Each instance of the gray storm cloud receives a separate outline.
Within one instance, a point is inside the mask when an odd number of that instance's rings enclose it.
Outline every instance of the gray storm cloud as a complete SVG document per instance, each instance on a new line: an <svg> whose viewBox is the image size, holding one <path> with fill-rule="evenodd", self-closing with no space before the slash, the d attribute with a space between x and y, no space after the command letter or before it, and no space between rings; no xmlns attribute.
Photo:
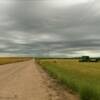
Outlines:
<svg viewBox="0 0 100 100"><path fill-rule="evenodd" d="M85 55L96 56L100 56L100 27L100 10L99 12L100 6L100 1L98 0L73 0L75 1L69 0L57 0L45 0L0 0L0 54L3 55L13 55L13 54L18 55L22 55L43 56L55 56L59 57L66 56L76 56Z"/></svg>

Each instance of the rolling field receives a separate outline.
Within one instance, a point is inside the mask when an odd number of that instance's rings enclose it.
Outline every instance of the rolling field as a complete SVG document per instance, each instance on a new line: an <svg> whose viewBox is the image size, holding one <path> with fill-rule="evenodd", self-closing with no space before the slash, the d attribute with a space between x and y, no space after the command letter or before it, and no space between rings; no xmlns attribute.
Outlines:
<svg viewBox="0 0 100 100"><path fill-rule="evenodd" d="M75 60L67 59L38 59L37 62L49 73L52 77L57 79L60 84L62 84L76 92L80 94L80 99L83 100L100 100L100 62L94 63L96 62L78 62L78 60L74 59Z"/></svg>
<svg viewBox="0 0 100 100"><path fill-rule="evenodd" d="M19 62L29 60L33 58L31 57L0 57L0 65L11 63Z"/></svg>

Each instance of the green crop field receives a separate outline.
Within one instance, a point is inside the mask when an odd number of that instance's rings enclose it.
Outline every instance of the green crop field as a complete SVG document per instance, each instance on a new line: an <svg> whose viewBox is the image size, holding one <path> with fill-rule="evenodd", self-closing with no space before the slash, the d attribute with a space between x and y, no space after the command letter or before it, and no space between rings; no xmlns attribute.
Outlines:
<svg viewBox="0 0 100 100"><path fill-rule="evenodd" d="M100 62L78 62L78 60L74 59L73 60L69 59L38 59L37 62L38 63L54 78L56 78L59 82L67 87L71 88L74 92L75 91L80 94L80 99L83 100L100 100Z"/></svg>

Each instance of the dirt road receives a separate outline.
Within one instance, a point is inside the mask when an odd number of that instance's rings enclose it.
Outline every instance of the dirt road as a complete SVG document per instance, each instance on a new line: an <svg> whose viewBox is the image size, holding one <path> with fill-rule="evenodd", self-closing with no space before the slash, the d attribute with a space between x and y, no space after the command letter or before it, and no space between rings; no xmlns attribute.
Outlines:
<svg viewBox="0 0 100 100"><path fill-rule="evenodd" d="M12 64L2 65L0 67L0 100L64 100L68 100L68 99L65 99L64 98L64 96L62 96L58 94L57 95L56 89L53 89L51 84L46 77L43 76L43 74L35 63L34 59L29 61L21 62ZM73 99L69 99L69 100L72 100Z"/></svg>

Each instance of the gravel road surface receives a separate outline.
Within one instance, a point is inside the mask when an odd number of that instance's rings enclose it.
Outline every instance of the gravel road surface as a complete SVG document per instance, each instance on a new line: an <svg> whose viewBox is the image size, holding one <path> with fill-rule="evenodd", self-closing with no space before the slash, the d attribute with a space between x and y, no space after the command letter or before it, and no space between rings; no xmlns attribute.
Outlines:
<svg viewBox="0 0 100 100"><path fill-rule="evenodd" d="M58 93L59 89L53 88L53 85L49 79L46 75L35 62L35 60L29 60L31 61L20 62L11 64L1 65L0 66L0 100L77 100L72 98L74 98L74 97L69 95L68 93L66 98L63 94L59 92Z"/></svg>

